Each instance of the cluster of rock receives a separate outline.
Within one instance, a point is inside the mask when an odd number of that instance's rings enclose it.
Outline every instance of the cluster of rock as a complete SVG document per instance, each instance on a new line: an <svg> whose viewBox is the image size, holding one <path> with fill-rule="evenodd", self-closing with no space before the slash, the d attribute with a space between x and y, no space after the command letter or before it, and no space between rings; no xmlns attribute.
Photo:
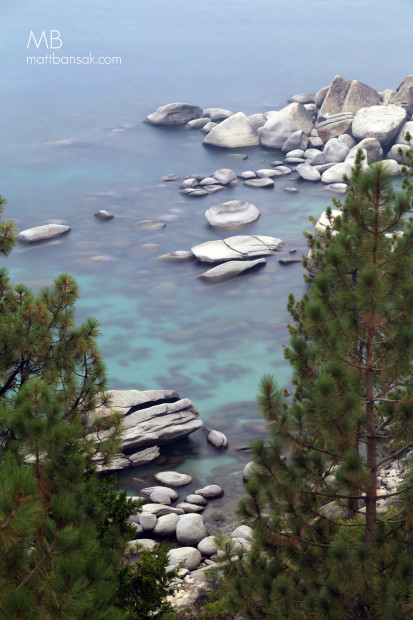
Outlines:
<svg viewBox="0 0 413 620"><path fill-rule="evenodd" d="M161 256L161 260L168 260L176 262L195 257L202 263L215 263L218 265L210 269L199 276L202 280L210 282L220 282L234 277L246 271L267 264L264 256L273 255L283 244L282 239L261 235L237 235L222 239L205 242L192 247L190 251L178 250ZM247 260L251 258L255 260Z"/></svg>
<svg viewBox="0 0 413 620"><path fill-rule="evenodd" d="M124 432L122 438L122 451L107 466L99 453L94 460L98 471L118 470L147 463L157 458L160 454L159 445L186 437L203 426L199 412L190 399L181 399L176 391L168 390L150 390L146 391L130 390L112 390L107 393L111 399L111 407L102 407L90 413L89 416L91 424L96 418L109 416L113 411L121 412ZM91 435L91 439L99 442L97 435Z"/></svg>
<svg viewBox="0 0 413 620"><path fill-rule="evenodd" d="M170 600L175 607L184 607L196 600L199 590L206 587L205 570L214 564L221 553L215 541L214 536L210 535L201 514L209 502L222 496L225 491L218 485L209 485L194 491L177 504L170 505L180 499L177 489L191 483L192 477L181 472L165 471L154 475L155 480L161 485L141 489L140 494L148 503L144 503L140 515L130 518L135 530L135 537L128 545L128 553L133 556L146 549L152 550L159 541L166 539L173 545L168 554L169 561L167 572L182 564L178 580L179 589ZM252 530L245 526L240 526L230 533L236 544L249 549Z"/></svg>
<svg viewBox="0 0 413 620"><path fill-rule="evenodd" d="M356 80L350 81L337 75L330 85L323 88L316 93L308 93L292 96L289 104L281 110L247 116L241 112L234 114L227 110L211 109L206 110L186 104L169 104L160 108L144 120L157 124L180 124L190 128L199 128L207 134L202 143L224 148L241 148L260 145L267 148L280 149L287 154L285 164L298 164L297 171L302 178L309 181L321 181L328 184L341 182L344 174L349 175L358 147L364 149L366 162L386 156L391 174L399 174L401 158L399 152L408 148L405 136L407 131L413 132L411 117L413 110L413 75L408 75L395 91L390 89L380 92ZM274 176L247 171L245 172L256 176L244 177L246 183L254 186L270 186ZM206 195L209 182L214 187L214 175L202 186L197 186L205 180L192 175L197 183L183 188L192 190L188 195ZM177 110L181 107L182 112L177 123Z"/></svg>

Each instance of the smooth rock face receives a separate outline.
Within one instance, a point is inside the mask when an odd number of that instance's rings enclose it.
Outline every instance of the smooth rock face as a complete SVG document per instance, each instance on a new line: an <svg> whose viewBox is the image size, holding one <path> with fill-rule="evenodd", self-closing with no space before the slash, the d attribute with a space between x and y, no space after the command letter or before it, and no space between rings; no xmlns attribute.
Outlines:
<svg viewBox="0 0 413 620"><path fill-rule="evenodd" d="M291 134L287 140L286 140L281 149L284 152L288 152L295 149L299 149L306 150L308 142L308 137L301 129Z"/></svg>
<svg viewBox="0 0 413 620"><path fill-rule="evenodd" d="M205 506L207 505L207 499L200 495L196 494L190 494L185 498L185 502L188 502L196 505Z"/></svg>
<svg viewBox="0 0 413 620"><path fill-rule="evenodd" d="M179 487L184 486L188 484L192 481L192 476L180 472L170 471L165 471L163 472L159 472L154 475L155 480L163 484L174 487Z"/></svg>
<svg viewBox="0 0 413 620"><path fill-rule="evenodd" d="M223 185L227 185L232 182L236 180L236 176L235 173L230 169L224 168L218 170L214 172L211 176L217 183Z"/></svg>
<svg viewBox="0 0 413 620"><path fill-rule="evenodd" d="M324 143L330 139L350 132L354 115L349 113L340 113L335 115L331 115L328 119L321 121L317 124L317 128L319 136Z"/></svg>
<svg viewBox="0 0 413 620"><path fill-rule="evenodd" d="M55 238L69 232L72 227L58 224L46 224L21 231L17 236L17 239L20 241L32 243L33 242L37 242Z"/></svg>
<svg viewBox="0 0 413 620"><path fill-rule="evenodd" d="M217 126L217 123L211 121L209 122L201 128L201 132L208 134L213 128Z"/></svg>
<svg viewBox="0 0 413 620"><path fill-rule="evenodd" d="M259 235L251 236L243 236L242 235L229 237L223 240L210 241L194 246L191 250L200 261L211 263L218 263L227 261L244 259L252 257L270 255L282 245L282 240L272 237Z"/></svg>
<svg viewBox="0 0 413 620"><path fill-rule="evenodd" d="M166 254L159 256L159 259L170 262L182 262L194 259L194 257L191 251L179 250L171 252Z"/></svg>
<svg viewBox="0 0 413 620"><path fill-rule="evenodd" d="M346 175L349 177L351 176L351 165L344 163L339 163L334 165L323 173L321 177L321 181L328 184L332 183L341 182L343 181L343 176Z"/></svg>
<svg viewBox="0 0 413 620"><path fill-rule="evenodd" d="M319 109L322 105L326 97L329 90L330 86L326 86L318 91L315 95L314 98L314 102Z"/></svg>
<svg viewBox="0 0 413 620"><path fill-rule="evenodd" d="M353 80L350 85L346 98L343 105L342 110L344 112L356 113L361 108L380 104L381 99L379 93L374 89L356 80Z"/></svg>
<svg viewBox="0 0 413 620"><path fill-rule="evenodd" d="M148 497L151 502L156 503L162 503L167 505L178 498L178 493L173 489L167 487L161 486L154 486L145 488L140 491L141 494ZM167 502L162 500L167 499Z"/></svg>
<svg viewBox="0 0 413 620"><path fill-rule="evenodd" d="M273 179L267 177L265 178L256 178L248 179L244 181L244 184L248 186L262 188L270 188L274 187L274 183Z"/></svg>
<svg viewBox="0 0 413 620"><path fill-rule="evenodd" d="M320 112L321 115L331 115L336 114L342 111L343 106L351 85L350 81L337 75L334 78L331 84L321 107Z"/></svg>
<svg viewBox="0 0 413 620"><path fill-rule="evenodd" d="M256 173L252 171L244 171L238 175L238 177L244 180L253 179L251 178L256 178Z"/></svg>
<svg viewBox="0 0 413 620"><path fill-rule="evenodd" d="M320 180L321 176L318 170L314 168L308 163L302 163L297 166L297 171L300 176L305 180L315 182Z"/></svg>
<svg viewBox="0 0 413 620"><path fill-rule="evenodd" d="M160 445L179 438L185 437L202 426L198 410L189 399L183 399L172 403L164 403L130 413L123 419L125 431L122 436L123 452L127 453L152 445Z"/></svg>
<svg viewBox="0 0 413 620"><path fill-rule="evenodd" d="M273 177L282 176L280 172L274 168L268 169L270 168L264 168L256 171L256 174L258 178L275 178Z"/></svg>
<svg viewBox="0 0 413 620"><path fill-rule="evenodd" d="M194 119L202 117L203 113L202 109L196 106L184 103L172 103L160 107L154 112L146 117L145 117L144 121L151 124L158 125L184 125Z"/></svg>
<svg viewBox="0 0 413 620"><path fill-rule="evenodd" d="M350 149L354 146L356 145L356 141L351 135L347 134L343 134L337 137L338 142L343 143Z"/></svg>
<svg viewBox="0 0 413 620"><path fill-rule="evenodd" d="M374 138L366 138L362 140L351 149L348 154L349 155L356 153L359 148L364 149L366 153L367 157L367 162L369 163L373 160L381 158L383 155L383 150L379 141Z"/></svg>
<svg viewBox="0 0 413 620"><path fill-rule="evenodd" d="M200 275L199 278L205 281L212 282L221 282L235 277L247 271L257 267L265 265L266 262L265 257L250 261L240 260L232 261L228 261L209 270ZM225 446L216 446L220 448ZM212 431L215 433L218 431Z"/></svg>
<svg viewBox="0 0 413 620"><path fill-rule="evenodd" d="M281 148L292 133L302 130L307 135L310 133L313 126L311 114L306 110L302 104L298 103L293 103L278 111L273 111L268 113L267 122L258 131L262 145L273 148Z"/></svg>
<svg viewBox="0 0 413 620"><path fill-rule="evenodd" d="M142 527L144 531L152 531L157 523L157 519L156 515L149 513L142 512L140 516L140 524Z"/></svg>
<svg viewBox="0 0 413 620"><path fill-rule="evenodd" d="M201 515L195 514L187 514L180 517L176 527L176 537L178 542L182 545L198 545L201 540L208 536L208 533Z"/></svg>
<svg viewBox="0 0 413 620"><path fill-rule="evenodd" d="M261 127L266 123L267 119L265 115L260 113L250 115L247 117L252 128L256 130Z"/></svg>
<svg viewBox="0 0 413 620"><path fill-rule="evenodd" d="M331 225L326 213L326 211L323 211L316 224L315 227L316 232L322 233L325 232L326 228L329 227L331 228ZM337 209L332 209L332 213L331 218L333 221L336 216L341 215L341 211ZM334 230L333 235L335 231Z"/></svg>
<svg viewBox="0 0 413 620"><path fill-rule="evenodd" d="M218 485L208 485L200 489L195 491L195 493L204 497L207 499L211 499L215 498L220 497L222 496L224 492L222 488Z"/></svg>
<svg viewBox="0 0 413 620"><path fill-rule="evenodd" d="M106 210L100 210L94 213L94 214L97 218L105 220L113 219L115 217L114 214Z"/></svg>
<svg viewBox="0 0 413 620"><path fill-rule="evenodd" d="M210 225L217 228L228 228L245 226L246 225L257 220L260 214L257 208L252 203L243 201L233 200L212 207L206 211L205 216Z"/></svg>
<svg viewBox="0 0 413 620"><path fill-rule="evenodd" d="M182 547L177 549L171 549L168 553L169 564L166 570L171 570L176 567L182 562L183 562L184 567L191 571L198 567L202 559L201 553L193 547Z"/></svg>
<svg viewBox="0 0 413 620"><path fill-rule="evenodd" d="M203 142L205 144L227 148L240 148L259 145L259 138L257 132L252 126L244 113L240 112L231 116L212 129L207 135Z"/></svg>
<svg viewBox="0 0 413 620"><path fill-rule="evenodd" d="M397 105L402 107L409 115L413 113L413 75L408 75L403 81L398 88L396 93L391 97L389 103Z"/></svg>
<svg viewBox="0 0 413 620"><path fill-rule="evenodd" d="M207 436L208 442L218 448L223 448L228 446L228 441L225 435L221 431L212 430ZM252 261L258 263L264 261L265 264L265 259L259 259L256 261ZM226 266L230 263L225 263Z"/></svg>
<svg viewBox="0 0 413 620"><path fill-rule="evenodd" d="M177 507L182 509L184 513L196 513L203 512L206 506L196 505L189 502L181 502L177 504Z"/></svg>
<svg viewBox="0 0 413 620"><path fill-rule="evenodd" d="M209 117L209 119L213 121L222 120L228 118L234 114L234 113L229 110L221 108L213 107L209 108L205 108L203 112L203 116L208 117Z"/></svg>
<svg viewBox="0 0 413 620"><path fill-rule="evenodd" d="M396 160L391 159L387 159L384 164L386 171L390 174L395 176L399 174L400 174L400 169L399 165Z"/></svg>
<svg viewBox="0 0 413 620"><path fill-rule="evenodd" d="M326 144L324 150L325 163L338 163L344 161L349 152L349 148L344 144L339 142L336 138L331 138Z"/></svg>
<svg viewBox="0 0 413 620"><path fill-rule="evenodd" d="M379 141L381 145L386 145L393 141L393 140L399 132L405 121L407 115L404 109L395 105L390 104L387 106L373 106L359 110L353 119L352 128L353 137L359 140L370 137L375 138Z"/></svg>
<svg viewBox="0 0 413 620"><path fill-rule="evenodd" d="M154 515L158 517L158 518L164 515L171 514L182 515L184 511L176 507L169 506L155 503L153 504L146 504L142 507L142 511L141 518L144 513L149 513Z"/></svg>
<svg viewBox="0 0 413 620"><path fill-rule="evenodd" d="M252 528L246 525L243 525L239 526L231 532L231 537L236 538L240 537L248 540L252 538L253 534L253 532Z"/></svg>
<svg viewBox="0 0 413 620"><path fill-rule="evenodd" d="M170 514L158 517L154 530L153 529L154 534L161 536L169 536L175 533L175 532L179 518L179 516L172 513Z"/></svg>
<svg viewBox="0 0 413 620"><path fill-rule="evenodd" d="M203 127L208 123L210 122L210 118L198 118L188 122L186 125L187 128L192 129L199 129Z"/></svg>
<svg viewBox="0 0 413 620"><path fill-rule="evenodd" d="M218 549L218 548L214 540L214 536L209 536L205 538L198 544L197 549L205 556L210 556L216 553Z"/></svg>
<svg viewBox="0 0 413 620"><path fill-rule="evenodd" d="M355 164L355 161L358 149L354 148L349 152L349 153L346 158L345 163L353 168ZM368 169L368 165L367 160L368 159L367 152L365 149L361 149L364 156L364 158L362 163L362 167L363 171Z"/></svg>
<svg viewBox="0 0 413 620"><path fill-rule="evenodd" d="M302 93L294 95L288 101L300 103L304 105L305 104L314 103L315 94L313 93Z"/></svg>
<svg viewBox="0 0 413 620"><path fill-rule="evenodd" d="M205 189L207 193L215 193L218 191L224 190L225 188L225 186L219 185L207 185L203 188Z"/></svg>
<svg viewBox="0 0 413 620"><path fill-rule="evenodd" d="M278 165L274 168L277 170L283 175L287 175L291 173L293 171L287 166L282 165Z"/></svg>

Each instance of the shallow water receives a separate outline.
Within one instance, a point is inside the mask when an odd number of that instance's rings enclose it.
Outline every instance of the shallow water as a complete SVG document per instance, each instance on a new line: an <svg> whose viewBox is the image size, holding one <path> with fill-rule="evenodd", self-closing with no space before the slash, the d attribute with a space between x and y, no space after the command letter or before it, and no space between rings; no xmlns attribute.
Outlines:
<svg viewBox="0 0 413 620"><path fill-rule="evenodd" d="M265 167L282 153L258 148L243 149L249 159L240 162L228 152L202 147L203 134L198 131L155 128L139 121L159 106L172 101L187 101L203 107L220 106L249 114L281 108L294 92L314 91L329 83L336 73L368 83L378 89L394 87L412 70L409 60L411 5L405 0L372 2L260 0L252 5L243 0L163 3L162 9L143 0L90 3L11 2L6 0L0 9L5 28L1 72L3 90L0 134L2 138L0 192L10 200L6 215L16 219L21 229L56 219L72 225L71 233L58 241L31 247L20 245L5 262L14 277L38 289L64 270L76 276L81 286L78 320L93 314L101 323L100 347L107 363L111 388L174 389L195 402L205 423L228 434L231 448L221 453L207 445L202 431L172 446L163 447L160 461L121 474L122 481L134 493L129 478L138 477L148 482L160 466L190 472L197 478L188 489L213 481L222 482L227 495L213 504L231 511L242 491L241 472L249 454L235 451L263 429L254 399L261 374L273 372L281 385L289 384L290 372L283 359L282 346L287 341L285 304L289 291L300 297L304 290L301 265L280 266L277 259L295 248L298 256L306 249L301 230L309 228L308 215L318 215L332 200L322 186L303 183L294 174L276 179L274 190L248 188L242 184L213 195L192 200L179 194L177 183L161 183L161 177L168 174L210 173L224 166L239 171ZM232 199L250 200L262 211L260 219L239 232L274 235L286 241L281 251L259 271L229 282L209 286L197 279L205 268L195 262L176 264L159 261L158 255L231 234L210 229L203 214L208 207ZM26 66L28 34L58 28L63 42L60 55L92 53L123 57L121 66ZM134 225L142 219L155 219L167 223L160 231ZM98 221L92 214L103 207L117 216L109 222ZM298 186L299 194L285 193L287 186Z"/></svg>

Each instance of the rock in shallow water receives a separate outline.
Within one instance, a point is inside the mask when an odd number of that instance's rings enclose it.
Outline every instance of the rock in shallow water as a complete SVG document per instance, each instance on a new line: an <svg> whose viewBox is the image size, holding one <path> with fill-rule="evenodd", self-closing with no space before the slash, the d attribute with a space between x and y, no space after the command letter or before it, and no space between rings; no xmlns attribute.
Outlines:
<svg viewBox="0 0 413 620"><path fill-rule="evenodd" d="M248 179L244 181L244 184L251 187L266 188L273 188L274 186L274 180L270 178L266 177L268 178L254 178Z"/></svg>
<svg viewBox="0 0 413 620"><path fill-rule="evenodd" d="M174 487L179 487L184 486L188 484L192 481L192 476L180 472L170 471L165 471L154 474L154 479L163 484L168 485Z"/></svg>
<svg viewBox="0 0 413 620"><path fill-rule="evenodd" d="M207 499L211 499L220 497L224 494L224 490L218 485L208 485L204 487L195 491L195 493L204 497Z"/></svg>
<svg viewBox="0 0 413 620"><path fill-rule="evenodd" d="M236 277L245 272L254 268L265 265L266 262L265 257L251 261L228 261L209 270L200 275L199 278L208 282L221 282Z"/></svg>
<svg viewBox="0 0 413 620"><path fill-rule="evenodd" d="M234 200L213 206L205 212L205 217L211 226L219 228L227 228L244 226L257 220L260 214L257 208L252 203L244 201Z"/></svg>
<svg viewBox="0 0 413 620"><path fill-rule="evenodd" d="M106 210L100 210L94 213L95 217L96 217L103 220L107 220L112 219L115 217L114 214Z"/></svg>
<svg viewBox="0 0 413 620"><path fill-rule="evenodd" d="M187 103L171 103L160 107L154 112L145 117L144 121L150 124L157 125L184 125L193 119L200 118L203 112L201 108Z"/></svg>
<svg viewBox="0 0 413 620"><path fill-rule="evenodd" d="M239 235L226 238L223 240L209 241L192 247L191 250L200 261L211 263L218 263L233 260L237 260L273 254L283 243L281 239L261 235L247 236Z"/></svg>
<svg viewBox="0 0 413 620"><path fill-rule="evenodd" d="M176 537L178 542L182 545L198 545L201 540L208 536L208 533L201 515L195 514L188 514L180 516L176 528Z"/></svg>
<svg viewBox="0 0 413 620"><path fill-rule="evenodd" d="M67 226L59 224L46 224L21 231L17 236L17 240L30 243L42 241L54 238L62 235L67 233L71 230L70 226Z"/></svg>
<svg viewBox="0 0 413 620"><path fill-rule="evenodd" d="M257 132L252 126L244 113L240 112L231 116L212 129L207 135L203 142L205 144L219 147L230 148L242 148L250 146L255 146L259 145L259 138Z"/></svg>

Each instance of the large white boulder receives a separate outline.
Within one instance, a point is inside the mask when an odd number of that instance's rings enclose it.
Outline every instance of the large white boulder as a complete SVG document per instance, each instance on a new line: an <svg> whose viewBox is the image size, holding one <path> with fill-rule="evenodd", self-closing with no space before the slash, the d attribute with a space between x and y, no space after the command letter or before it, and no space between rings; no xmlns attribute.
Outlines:
<svg viewBox="0 0 413 620"><path fill-rule="evenodd" d="M155 480L163 484L168 485L172 487L179 487L184 486L188 484L192 481L192 476L181 472L171 471L162 471L164 472L159 472L154 475Z"/></svg>
<svg viewBox="0 0 413 620"><path fill-rule="evenodd" d="M245 272L255 268L263 266L266 262L266 258L260 258L251 261L239 260L225 262L208 270L199 276L202 280L209 282L220 282L231 279L240 275ZM215 433L218 431L212 431Z"/></svg>
<svg viewBox="0 0 413 620"><path fill-rule="evenodd" d="M327 184L339 182L343 182L343 176L351 177L352 166L349 164L344 162L333 165L330 169L324 171L321 177L321 181Z"/></svg>
<svg viewBox="0 0 413 620"><path fill-rule="evenodd" d="M144 121L150 124L159 125L184 125L192 120L203 116L203 111L200 107L185 103L171 103L160 107L154 112L145 117Z"/></svg>
<svg viewBox="0 0 413 620"><path fill-rule="evenodd" d="M342 112L343 106L351 85L350 81L338 75L334 77L334 78L327 92L320 109L320 114L324 116L337 114Z"/></svg>
<svg viewBox="0 0 413 620"><path fill-rule="evenodd" d="M202 559L201 553L193 547L180 547L182 548L172 549L168 552L169 563L166 569L167 573L174 568L176 568L182 561L185 568L191 571L198 567Z"/></svg>
<svg viewBox="0 0 413 620"><path fill-rule="evenodd" d="M398 134L395 139L395 143L398 144L408 144L407 140L405 139L406 133L407 132L409 132L413 139L413 121L407 121L401 128Z"/></svg>
<svg viewBox="0 0 413 620"><path fill-rule="evenodd" d="M182 545L198 545L201 540L208 536L208 533L201 515L197 514L186 514L179 517L176 527L176 537L178 542Z"/></svg>
<svg viewBox="0 0 413 620"><path fill-rule="evenodd" d="M377 139L373 138L365 138L349 150L348 158L353 158L354 153L356 153L359 148L364 149L367 158L367 162L369 163L374 160L380 159L383 155L383 151L382 147L380 143Z"/></svg>
<svg viewBox="0 0 413 620"><path fill-rule="evenodd" d="M361 108L380 104L381 98L379 94L376 90L365 84L356 80L353 80L350 85L348 92L343 105L342 110L344 112L356 113Z"/></svg>
<svg viewBox="0 0 413 620"><path fill-rule="evenodd" d="M210 225L217 228L227 228L244 226L257 220L260 214L258 209L252 203L244 201L234 200L217 205L212 206L206 211L205 216Z"/></svg>
<svg viewBox="0 0 413 620"><path fill-rule="evenodd" d="M59 224L46 224L21 231L17 236L17 240L31 243L36 242L52 239L67 233L71 230L70 226L63 225Z"/></svg>
<svg viewBox="0 0 413 620"><path fill-rule="evenodd" d="M226 148L240 148L259 145L259 138L257 132L249 121L247 116L244 113L240 112L231 116L214 127L211 130L204 139L203 143L209 145Z"/></svg>
<svg viewBox="0 0 413 620"><path fill-rule="evenodd" d="M209 241L192 247L191 250L194 254L201 262L218 263L233 260L243 260L248 258L269 255L273 254L283 243L281 239L260 235L238 235L221 240Z"/></svg>
<svg viewBox="0 0 413 620"><path fill-rule="evenodd" d="M381 145L386 145L392 142L399 132L406 120L407 114L403 108L392 104L386 106L374 106L363 108L357 112L353 120L352 127L352 135L358 140L371 137L377 139Z"/></svg>
<svg viewBox="0 0 413 620"><path fill-rule="evenodd" d="M301 103L292 103L279 111L270 111L267 116L267 121L258 131L262 145L268 147L281 149L288 138L295 132L301 130L308 136L313 128L312 115Z"/></svg>
<svg viewBox="0 0 413 620"><path fill-rule="evenodd" d="M319 171L307 162L306 163L302 163L297 166L297 171L301 178L308 181L316 182L320 180L321 176Z"/></svg>

